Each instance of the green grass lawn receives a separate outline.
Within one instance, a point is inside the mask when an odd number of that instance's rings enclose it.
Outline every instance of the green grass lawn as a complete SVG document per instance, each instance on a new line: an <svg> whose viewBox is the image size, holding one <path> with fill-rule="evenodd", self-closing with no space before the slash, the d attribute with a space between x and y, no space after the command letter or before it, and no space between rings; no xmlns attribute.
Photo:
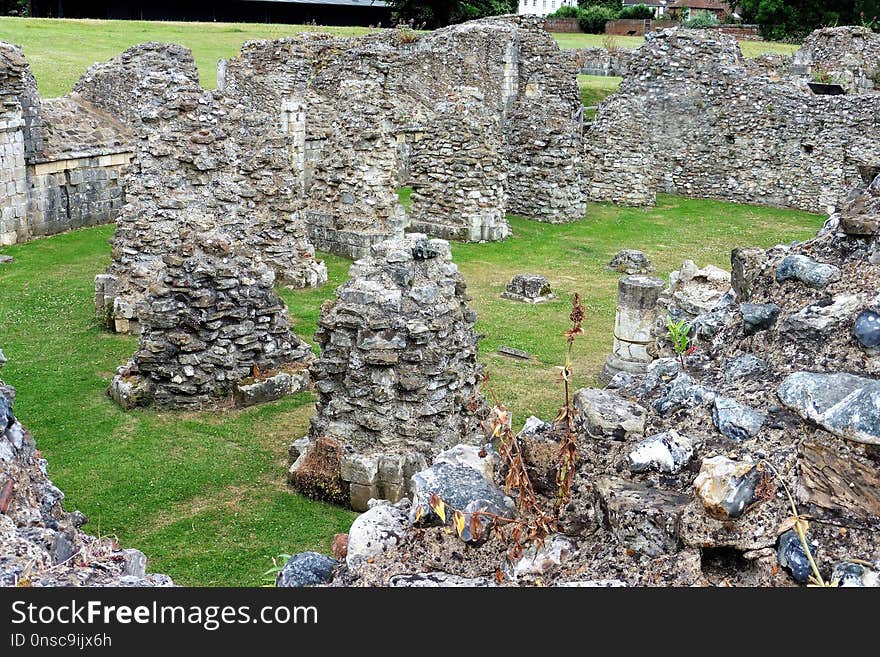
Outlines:
<svg viewBox="0 0 880 657"><path fill-rule="evenodd" d="M761 41L740 41L739 44L744 56L752 58L771 53L792 55L800 46L795 44ZM562 33L552 33L562 49L570 49L592 47L606 47L606 35L602 34ZM635 49L642 45L644 37L616 36L612 38L618 48Z"/></svg>
<svg viewBox="0 0 880 657"><path fill-rule="evenodd" d="M207 89L216 87L216 69L219 59L235 56L243 42L254 39L278 38L306 31L322 31L344 36L355 36L369 33L369 28L246 23L210 23L45 19L0 17L0 40L22 45L43 97L56 97L68 93L76 81L91 64L109 59L135 44L154 41L182 44L192 50L199 70L202 85ZM562 48L602 47L604 35L553 33ZM767 52L793 53L798 46L780 43L743 41L740 45L746 57L754 57ZM643 41L643 37L614 37L618 47L637 48Z"/></svg>
<svg viewBox="0 0 880 657"><path fill-rule="evenodd" d="M152 41L181 44L193 50L202 85L206 88L216 88L216 70L219 59L235 56L244 41L256 39L274 39L306 31L322 31L344 36L355 36L368 33L370 29L359 27L334 27L249 23L202 23L15 18L3 17L0 21L0 39L21 45L43 96L54 97L66 94L89 66L119 54L132 45Z"/></svg>
<svg viewBox="0 0 880 657"><path fill-rule="evenodd" d="M616 91L621 84L622 78L613 76L604 76L578 75L577 78L582 104L587 107L592 106L596 106L608 96ZM590 110L587 114L587 118L592 118L595 114L595 110Z"/></svg>
<svg viewBox="0 0 880 657"><path fill-rule="evenodd" d="M66 509L80 508L90 517L89 532L117 536L124 545L140 548L150 557L150 570L168 573L184 585L259 585L274 556L309 549L327 552L333 533L346 531L354 514L291 494L285 484L288 444L306 433L313 400L310 393L256 408L220 413L122 412L104 393L115 368L134 352L137 338L106 333L93 319L92 277L108 265L111 225L77 231L2 249L17 260L0 268L0 345L9 360L2 377L17 388L16 413L34 434L49 463L49 475L67 493ZM766 246L812 235L823 218L801 212L661 196L655 209L638 209L591 203L586 220L568 225L548 225L511 217L512 238L502 243L454 245L453 256L466 278L480 318L481 353L496 393L512 410L519 426L530 413L551 419L561 402L556 367L562 362L570 294L580 291L587 307L586 333L575 346L575 384L592 385L610 346L618 276L603 267L619 248L643 248L664 275L686 258L727 265L730 249L738 244ZM325 255L331 282L317 290L282 291L299 334L311 341L321 304L347 276L348 260ZM506 281L518 272L544 273L560 299L536 307L500 299ZM535 358L527 362L509 360L495 353L501 344L529 351Z"/></svg>

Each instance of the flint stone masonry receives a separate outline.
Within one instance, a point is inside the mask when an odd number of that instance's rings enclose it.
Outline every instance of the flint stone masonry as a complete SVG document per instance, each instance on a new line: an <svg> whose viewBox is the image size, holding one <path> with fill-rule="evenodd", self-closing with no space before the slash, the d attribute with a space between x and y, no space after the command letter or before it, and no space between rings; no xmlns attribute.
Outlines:
<svg viewBox="0 0 880 657"><path fill-rule="evenodd" d="M653 205L658 192L822 211L838 205L851 188L866 181L864 171L880 164L880 128L875 119L880 103L880 96L870 94L831 96L814 96L800 79L788 76L776 79L760 76L743 57L733 37L708 31L673 29L647 34L644 45L633 54L619 91L600 105L595 121L585 134L584 170L590 199L630 205Z"/></svg>
<svg viewBox="0 0 880 657"><path fill-rule="evenodd" d="M509 231L504 217L509 211L541 221L572 221L583 217L585 210L581 168L581 112L573 59L559 48L536 17L503 16L468 22L420 35L395 30L352 39L310 33L278 40L245 42L240 55L221 64L219 86L222 93L270 114L289 136L292 172L305 204L303 213L309 236L319 248L353 257L367 256L372 243L399 236L409 221L413 232L428 232L439 237L472 241L504 239ZM404 217L395 189L405 183L414 188L411 217Z"/></svg>
<svg viewBox="0 0 880 657"><path fill-rule="evenodd" d="M459 443L484 444L480 423L488 408L476 389L483 373L477 361L476 313L468 307L465 283L451 259L448 242L413 233L402 240L390 240L374 246L369 257L355 262L350 268L350 280L337 289L336 299L323 305L315 338L322 354L309 368L318 398L306 445L326 436L345 445L340 468L343 481L350 489L350 503L354 509L363 509L371 497L395 501L411 493L410 477L441 451Z"/></svg>
<svg viewBox="0 0 880 657"><path fill-rule="evenodd" d="M198 408L265 401L305 389L309 383L306 369L311 356L310 348L292 333L284 304L273 288L274 274L253 252L233 242L219 232L204 232L197 227L183 231L179 247L164 257L164 274L141 301L138 313L142 326L139 348L132 360L120 369L110 386L110 395L125 408L152 405L167 408Z"/></svg>
<svg viewBox="0 0 880 657"><path fill-rule="evenodd" d="M543 275L521 273L514 276L508 283L505 290L501 295L502 297L510 300L528 303L542 303L554 299L555 295L551 292L551 288L547 279Z"/></svg>
<svg viewBox="0 0 880 657"><path fill-rule="evenodd" d="M794 57L792 64L792 73L806 77L827 74L833 82L842 86L850 93L870 92L874 89L873 77L880 62L880 36L868 28L860 26L844 26L818 29L807 37Z"/></svg>
<svg viewBox="0 0 880 657"><path fill-rule="evenodd" d="M120 182L131 158L132 133L120 123L74 94L60 98L41 101L34 79L20 48L0 41L0 183L0 245L6 245L75 228L111 222L125 203Z"/></svg>
<svg viewBox="0 0 880 657"><path fill-rule="evenodd" d="M96 312L113 330L138 332L136 307L151 285L162 278L163 257L178 249L182 228L193 221L206 231L220 230L236 243L250 247L257 259L272 268L279 282L294 287L314 286L326 281L326 266L314 259L314 249L306 238L299 199L294 192L287 135L278 128L268 114L217 93L204 91L199 85L196 67L190 51L180 46L150 43L132 47L119 56L90 68L76 84L75 91L81 97L128 125L135 135L135 158L124 183L127 204L118 218L112 245L112 262L106 273L96 279Z"/></svg>

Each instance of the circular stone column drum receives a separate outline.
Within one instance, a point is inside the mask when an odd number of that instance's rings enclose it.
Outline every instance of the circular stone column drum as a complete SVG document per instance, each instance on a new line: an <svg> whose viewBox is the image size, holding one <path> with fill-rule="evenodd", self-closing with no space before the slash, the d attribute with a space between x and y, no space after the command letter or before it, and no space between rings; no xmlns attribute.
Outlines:
<svg viewBox="0 0 880 657"><path fill-rule="evenodd" d="M654 341L651 334L656 320L658 299L665 286L665 282L660 279L644 275L629 275L620 279L618 285L618 302L615 320L613 347L612 353L607 356L605 365L599 377L605 383L609 382L614 375L622 371L637 374L644 373L652 359L646 348Z"/></svg>

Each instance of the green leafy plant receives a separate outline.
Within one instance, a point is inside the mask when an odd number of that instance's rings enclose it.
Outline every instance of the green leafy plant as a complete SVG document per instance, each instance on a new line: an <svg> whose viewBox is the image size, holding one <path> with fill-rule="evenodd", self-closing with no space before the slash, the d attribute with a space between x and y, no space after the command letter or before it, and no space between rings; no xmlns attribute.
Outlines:
<svg viewBox="0 0 880 657"><path fill-rule="evenodd" d="M719 20L714 14L708 11L703 10L690 13L688 18L684 20L683 25L688 28L700 28L713 27L719 25Z"/></svg>
<svg viewBox="0 0 880 657"><path fill-rule="evenodd" d="M684 319L675 321L671 316L667 315L666 320L667 334L668 338L672 344L673 349L683 369L685 368L685 364L684 357L693 351L691 347L689 334L692 326Z"/></svg>
<svg viewBox="0 0 880 657"><path fill-rule="evenodd" d="M266 586L274 586L278 575L283 569L286 564L290 559L292 555L288 554L280 554L272 558L273 566L261 575L271 581Z"/></svg>

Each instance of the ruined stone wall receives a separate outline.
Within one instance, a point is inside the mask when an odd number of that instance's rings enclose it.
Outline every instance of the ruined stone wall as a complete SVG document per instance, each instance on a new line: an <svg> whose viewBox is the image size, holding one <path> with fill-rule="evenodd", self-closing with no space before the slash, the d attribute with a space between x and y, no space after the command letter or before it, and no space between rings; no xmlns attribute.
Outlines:
<svg viewBox="0 0 880 657"><path fill-rule="evenodd" d="M308 467L308 453L319 439L335 440L342 452L336 469L347 500L356 508L365 509L370 496L396 500L409 493L409 477L438 452L460 442L475 444L482 440L480 420L485 414L485 403L476 388L483 375L477 361L476 313L468 306L464 280L451 260L449 243L414 233L401 240L390 240L372 247L370 256L352 264L349 280L337 290L336 299L322 307L316 339L322 354L309 368L319 398L307 440L297 446L290 477L294 483L303 477L302 467Z"/></svg>
<svg viewBox="0 0 880 657"><path fill-rule="evenodd" d="M326 280L326 267L314 259L314 249L305 237L295 185L290 172L289 138L278 130L272 116L200 88L192 54L183 47L158 44L142 44L105 63L93 66L78 82L75 91L99 107L128 122L135 133L135 160L124 182L127 204L118 219L113 244L113 261L106 275L96 281L97 313L118 331L136 330L136 305L150 284L162 275L164 255L175 250L180 242L180 228L191 220L220 230L234 241L249 245L273 269L279 282L296 287L313 286Z"/></svg>
<svg viewBox="0 0 880 657"><path fill-rule="evenodd" d="M41 102L34 79L21 52L17 47L0 43L0 86L3 98L3 119L0 123L0 203L4 217L0 220L0 244L14 243L34 237L112 221L123 204L123 195L119 180L130 159L130 133L111 117L73 96Z"/></svg>
<svg viewBox="0 0 880 657"><path fill-rule="evenodd" d="M406 224L394 191L403 181L423 191L424 207L451 209L446 218L434 212L429 223L438 235L502 239L506 230L461 230L474 222L473 181L457 160L462 157L442 143L471 143L466 158L489 173L489 187L481 192L481 220L513 211L535 219L552 221L577 219L584 215L580 160L580 105L573 63L534 18L500 17L466 23L421 35L395 31L353 39L314 34L244 44L241 55L221 65L220 88L223 93L271 113L292 138L292 167L305 197L304 217L312 239L320 248L357 257L367 254L370 244L400 234ZM517 171L517 182L505 186L504 196L493 190L496 169ZM470 103L472 110L459 116L457 126L440 108L447 102ZM412 166L412 155L434 143L437 164ZM442 169L450 185L442 186L432 176ZM508 205L490 206L508 197ZM506 163L498 164L499 152Z"/></svg>
<svg viewBox="0 0 880 657"><path fill-rule="evenodd" d="M27 65L20 50L7 44L1 44L0 49L0 102L2 106L0 116L0 201L2 205L0 219L0 244L9 244L14 243L27 232L27 180L25 156L25 125L21 100L27 74Z"/></svg>
<svg viewBox="0 0 880 657"><path fill-rule="evenodd" d="M823 76L828 76L831 82L842 84L850 93L870 91L876 86L873 80L880 71L880 35L863 26L842 26L816 30L808 36L794 56L792 70L793 74L817 79Z"/></svg>
<svg viewBox="0 0 880 657"><path fill-rule="evenodd" d="M575 52L575 62L579 73L586 75L603 76L615 76L622 77L627 73L627 66L633 51L618 48L614 53L603 47L578 48Z"/></svg>
<svg viewBox="0 0 880 657"><path fill-rule="evenodd" d="M430 131L418 134L411 142L409 158L412 189L410 214L412 230L447 239L476 242L502 240L508 235L509 229L504 211L507 206L507 188L509 184L507 162L501 149L500 128L497 116L486 114L478 103L464 101L438 104Z"/></svg>
<svg viewBox="0 0 880 657"><path fill-rule="evenodd" d="M877 118L880 98L872 95L842 96L815 96L805 87L792 81L775 82L752 76L733 37L701 31L671 30L650 34L635 55L619 91L599 107L597 118L585 135L585 175L589 176L590 198L636 205L652 204L655 191L821 211L836 205L854 185L862 183L865 168L880 164L880 122Z"/></svg>
<svg viewBox="0 0 880 657"><path fill-rule="evenodd" d="M397 199L398 144L389 119L394 110L393 93L389 88L388 59L394 60L393 50L378 38L342 39L320 34L306 34L274 41L245 42L240 56L223 63L219 91L245 105L265 111L290 138L290 165L296 188L303 199L302 217L309 237L319 249L358 258L368 253L370 245L389 238L402 236L406 216Z"/></svg>
<svg viewBox="0 0 880 657"><path fill-rule="evenodd" d="M167 408L200 408L233 404L242 382L246 386L275 377L268 385L278 384L277 397L304 389L308 378L302 374L311 358L310 347L292 333L284 303L273 289L274 273L253 250L213 230L210 222L180 225L181 238L175 248L163 257L164 273L138 305L137 313L142 329L139 348L130 362L121 369L111 385L110 394L124 407L156 405ZM292 377L299 378L294 391Z"/></svg>

